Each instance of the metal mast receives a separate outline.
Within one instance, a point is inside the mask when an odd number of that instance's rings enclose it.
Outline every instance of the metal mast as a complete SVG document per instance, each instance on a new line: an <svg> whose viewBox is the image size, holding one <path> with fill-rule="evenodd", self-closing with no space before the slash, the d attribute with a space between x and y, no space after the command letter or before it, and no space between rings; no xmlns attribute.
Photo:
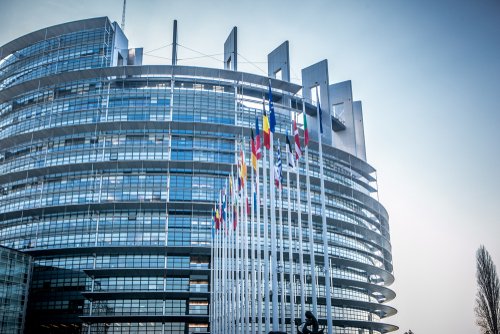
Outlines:
<svg viewBox="0 0 500 334"><path fill-rule="evenodd" d="M126 0L124 0L123 3L122 19L121 26L122 31L124 31L125 27L125 22L126 6Z"/></svg>

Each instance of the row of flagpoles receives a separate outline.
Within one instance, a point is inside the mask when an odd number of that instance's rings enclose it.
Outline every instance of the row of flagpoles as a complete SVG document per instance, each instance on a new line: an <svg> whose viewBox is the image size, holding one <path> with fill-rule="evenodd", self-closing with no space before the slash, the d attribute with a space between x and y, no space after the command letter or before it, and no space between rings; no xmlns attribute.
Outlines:
<svg viewBox="0 0 500 334"><path fill-rule="evenodd" d="M219 198L213 209L210 322L212 333L259 333L273 331L286 331L287 312L292 329L295 322L297 297L300 297L300 321L305 322L307 290L305 283L304 252L303 248L300 176L300 159L304 154L307 197L309 253L312 311L317 316L317 296L313 230L309 170L309 134L304 102L303 107L304 153L302 149L296 117L291 125L293 132L293 141L286 134L286 186L288 241L288 262L285 263L284 256L283 185L283 169L281 157L281 146L278 138L276 156L274 150L274 137L276 122L271 87L269 83L268 101L269 117L264 100L262 122L264 151L261 145L261 137L258 117L256 117L255 132L251 131L250 149L251 155L250 188L246 185L248 179L244 143L240 141L236 170L232 172L219 194ZM326 296L326 307L328 334L333 332L332 322L330 264L328 254L328 247L321 139L322 128L320 103L317 91L317 103L318 135L321 184L321 207ZM294 256L291 213L292 203L290 178L294 173L296 177L296 199L298 234L299 262L297 267L293 260ZM260 168L262 172L262 197L260 193ZM288 271L288 282L284 272ZM268 170L273 174L268 177ZM258 163L262 160L261 169ZM251 196L246 192L250 189ZM263 221L261 226L261 212Z"/></svg>

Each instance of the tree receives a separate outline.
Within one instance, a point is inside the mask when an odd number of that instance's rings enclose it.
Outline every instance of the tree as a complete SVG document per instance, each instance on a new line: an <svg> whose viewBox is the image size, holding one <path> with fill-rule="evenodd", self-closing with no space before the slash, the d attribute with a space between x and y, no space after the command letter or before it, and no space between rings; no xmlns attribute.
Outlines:
<svg viewBox="0 0 500 334"><path fill-rule="evenodd" d="M475 310L477 324L480 328L483 334L500 334L500 284L495 265L485 247L481 245L476 254L476 268L477 266L476 278L478 287Z"/></svg>

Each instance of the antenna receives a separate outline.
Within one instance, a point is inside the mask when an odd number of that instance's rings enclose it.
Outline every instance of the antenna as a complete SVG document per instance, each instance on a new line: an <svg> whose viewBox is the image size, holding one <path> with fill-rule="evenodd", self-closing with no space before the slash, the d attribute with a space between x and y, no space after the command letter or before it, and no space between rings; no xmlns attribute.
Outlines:
<svg viewBox="0 0 500 334"><path fill-rule="evenodd" d="M126 5L126 0L124 0L123 3L123 8L122 17L121 28L123 32L125 28L125 21Z"/></svg>
<svg viewBox="0 0 500 334"><path fill-rule="evenodd" d="M173 25L173 38L172 55L172 66L177 65L177 20L174 20Z"/></svg>

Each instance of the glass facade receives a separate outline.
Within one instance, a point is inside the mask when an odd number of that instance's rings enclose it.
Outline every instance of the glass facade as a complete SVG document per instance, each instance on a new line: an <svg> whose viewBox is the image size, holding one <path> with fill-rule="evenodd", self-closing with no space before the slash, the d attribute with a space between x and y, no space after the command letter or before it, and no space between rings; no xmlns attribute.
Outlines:
<svg viewBox="0 0 500 334"><path fill-rule="evenodd" d="M198 74L193 68L177 74L172 66L145 66L115 67L121 55L113 51L123 44L123 33L105 17L74 22L47 28L45 35L34 32L2 47L0 65L0 244L33 255L34 265L26 331L33 333L192 333L209 332L212 225L211 209L236 160L237 143L249 135L261 110L262 97L267 91L267 77L252 76L248 81L236 79L226 71L206 69ZM329 254L334 263L331 274L335 279L332 289L336 333L383 333L396 327L384 324L384 318L396 312L384 303L394 298L394 293L386 287L393 282L388 215L376 198L375 170L365 162L326 144L323 148ZM300 233L303 241L306 297L311 295L311 269L316 272L318 298L325 298L325 276L321 260L313 270L309 264L310 252L322 254L321 209L317 144L309 151L313 224L312 234L305 220L300 226L295 218L292 223L292 241L284 244L285 254L290 248L297 257ZM277 137L283 137L293 117L303 112L303 104L292 85L284 85L274 91L277 116ZM297 213L295 184L293 179L291 209ZM301 191L302 213L307 211L307 192ZM324 321L326 309L323 302L318 304L318 317ZM283 224L283 234L288 236L288 227ZM301 173L307 172L302 162Z"/></svg>
<svg viewBox="0 0 500 334"><path fill-rule="evenodd" d="M28 291L32 266L32 261L31 256L12 249L0 246L0 333L23 333L24 329L26 308L28 300Z"/></svg>

